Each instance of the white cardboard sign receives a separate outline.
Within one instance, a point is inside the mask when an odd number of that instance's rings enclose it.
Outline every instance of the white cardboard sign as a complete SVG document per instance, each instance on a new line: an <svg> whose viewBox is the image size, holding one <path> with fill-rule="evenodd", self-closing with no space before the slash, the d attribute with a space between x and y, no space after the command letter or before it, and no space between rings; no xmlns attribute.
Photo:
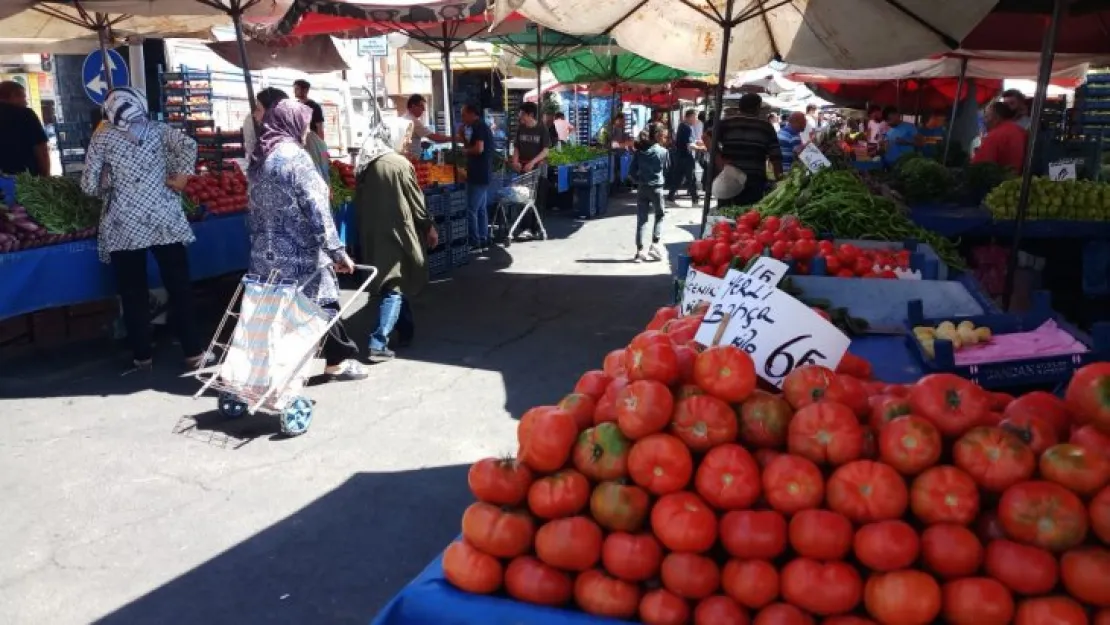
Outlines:
<svg viewBox="0 0 1110 625"><path fill-rule="evenodd" d="M831 166L831 162L825 156L817 147L816 144L811 142L804 147L798 155L798 158L803 162L810 173L815 173L821 169Z"/></svg>
<svg viewBox="0 0 1110 625"><path fill-rule="evenodd" d="M752 355L758 376L777 386L794 369L807 364L819 364L834 370L848 348L851 340L806 305L767 282L748 274L734 270L725 275L724 282L698 330L694 340L703 345L733 345Z"/></svg>
<svg viewBox="0 0 1110 625"><path fill-rule="evenodd" d="M1048 169L1050 179L1054 181L1073 180L1077 178L1075 162L1054 162L1049 164Z"/></svg>
<svg viewBox="0 0 1110 625"><path fill-rule="evenodd" d="M762 281L772 285L777 285L787 273L790 267L787 264L768 256L760 256L745 273Z"/></svg>
<svg viewBox="0 0 1110 625"><path fill-rule="evenodd" d="M685 316L690 314L697 305L704 303L712 303L716 298L722 284L723 280L714 276L700 272L690 267L684 283L680 315Z"/></svg>

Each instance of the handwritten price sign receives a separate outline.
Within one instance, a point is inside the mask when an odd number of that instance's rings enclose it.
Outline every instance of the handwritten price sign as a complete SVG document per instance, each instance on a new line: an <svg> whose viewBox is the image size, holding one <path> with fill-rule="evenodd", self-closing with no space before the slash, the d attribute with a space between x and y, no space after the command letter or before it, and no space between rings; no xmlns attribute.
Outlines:
<svg viewBox="0 0 1110 625"><path fill-rule="evenodd" d="M699 272L691 268L688 273L684 283L681 308L681 316L687 316L700 304L711 303L715 300L723 282L720 278Z"/></svg>
<svg viewBox="0 0 1110 625"><path fill-rule="evenodd" d="M850 339L804 304L776 288L774 284L756 277L758 268L753 266L751 273L730 271L697 332L694 340L703 345L734 345L752 356L759 376L778 387L792 370L804 365L817 364L834 369L848 349Z"/></svg>

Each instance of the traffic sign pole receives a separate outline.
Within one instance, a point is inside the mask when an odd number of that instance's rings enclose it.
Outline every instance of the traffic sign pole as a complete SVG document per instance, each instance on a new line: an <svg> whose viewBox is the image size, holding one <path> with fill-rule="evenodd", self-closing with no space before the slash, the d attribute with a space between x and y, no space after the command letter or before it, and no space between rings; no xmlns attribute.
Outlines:
<svg viewBox="0 0 1110 625"><path fill-rule="evenodd" d="M107 84L109 91L114 88L114 84L106 40L107 38L107 30L103 28L97 31L103 66Z"/></svg>

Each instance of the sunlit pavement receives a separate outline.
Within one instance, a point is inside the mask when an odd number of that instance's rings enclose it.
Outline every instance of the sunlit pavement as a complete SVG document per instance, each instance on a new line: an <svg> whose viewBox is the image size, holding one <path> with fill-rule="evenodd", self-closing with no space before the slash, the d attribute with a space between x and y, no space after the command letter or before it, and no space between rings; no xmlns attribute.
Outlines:
<svg viewBox="0 0 1110 625"><path fill-rule="evenodd" d="M598 367L605 353L629 340L671 294L669 262L633 264L634 209L627 194L602 218L585 222L557 216L546 220L553 240L513 244L454 272L450 280L434 283L416 303L417 338L397 361L373 366L368 381L317 385L306 391L317 403L311 431L296 439L282 439L273 416L257 415L229 423L216 416L214 398L191 399L198 383L177 377L174 352L168 348L153 374L121 376L104 354L79 353L47 368L39 360L5 364L0 371L0 498L0 623L7 625L125 624L167 625L368 623L373 614L459 532L459 516L470 500L466 485L467 464L483 456L513 452L516 418L530 406L559 401L584 370ZM664 240L673 258L700 215L683 200L667 216ZM352 332L362 344L377 313L365 309L355 314Z"/></svg>

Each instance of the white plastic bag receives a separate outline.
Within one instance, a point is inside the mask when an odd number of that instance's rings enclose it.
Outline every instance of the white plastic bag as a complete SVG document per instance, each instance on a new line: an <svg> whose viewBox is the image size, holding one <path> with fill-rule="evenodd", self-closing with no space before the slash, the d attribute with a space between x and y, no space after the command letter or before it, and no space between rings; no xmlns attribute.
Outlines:
<svg viewBox="0 0 1110 625"><path fill-rule="evenodd" d="M526 186L513 186L504 190L502 199L510 203L517 204L527 204L530 199L530 189Z"/></svg>
<svg viewBox="0 0 1110 625"><path fill-rule="evenodd" d="M713 196L719 199L727 199L732 198L738 195L743 191L746 184L746 174L735 167L731 165L725 165L721 172L716 176L711 186L711 192Z"/></svg>

